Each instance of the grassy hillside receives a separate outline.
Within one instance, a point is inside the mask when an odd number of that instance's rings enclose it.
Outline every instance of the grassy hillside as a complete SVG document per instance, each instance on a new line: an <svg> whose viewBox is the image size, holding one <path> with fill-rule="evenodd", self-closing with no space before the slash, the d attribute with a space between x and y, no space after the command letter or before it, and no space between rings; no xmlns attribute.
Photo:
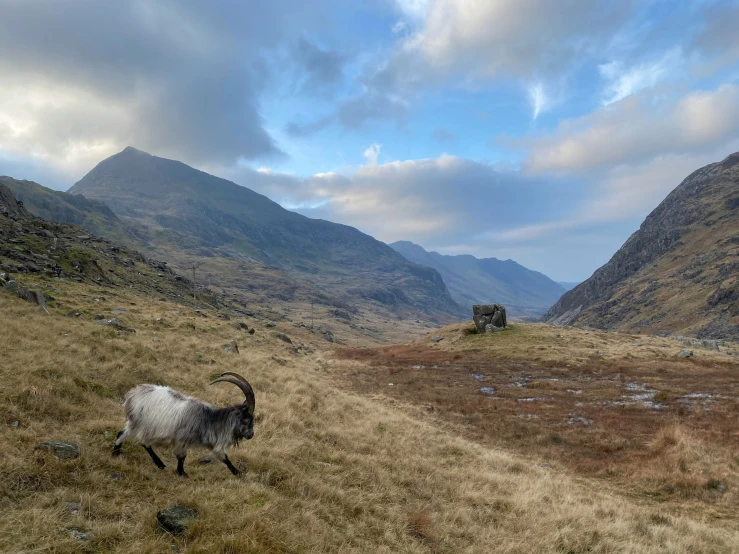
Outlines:
<svg viewBox="0 0 739 554"><path fill-rule="evenodd" d="M364 363L326 356L307 329L293 329L291 346L263 328L252 337L236 330L228 320L200 316L184 306L142 297L122 289L108 292L105 306L95 305L107 315L122 307L122 319L137 332L118 334L84 319L65 317L66 309L88 310L93 301L88 284L35 277L37 287L54 293L58 304L48 316L0 289L0 309L4 315L0 341L5 347L0 366L4 386L0 391L0 478L4 515L0 524L0 550L10 552L299 552L641 552L727 552L739 549L739 534L729 522L704 519L701 510L681 514L668 504L633 498L630 494L569 472L538 466L543 460L492 448L459 433L457 422L391 399L387 385L369 394L343 387L343 375ZM188 455L188 481L175 476L172 452L159 452L168 467L159 472L140 446L127 442L119 459L109 456L113 441L124 420L120 403L125 390L142 381L167 384L221 406L241 400L234 387L206 385L212 376L228 369L245 374L257 390L257 420L254 440L242 444L230 457L245 475L236 479L220 464L199 464L197 451ZM174 537L157 530L155 512L177 502L197 508L199 516L183 537ZM82 450L78 460L60 460L34 447L46 440L75 441ZM241 354L226 353L220 345L237 339ZM80 542L69 530L85 533L89 540ZM71 514L67 503L80 503L80 511ZM460 331L444 331L448 341Z"/></svg>

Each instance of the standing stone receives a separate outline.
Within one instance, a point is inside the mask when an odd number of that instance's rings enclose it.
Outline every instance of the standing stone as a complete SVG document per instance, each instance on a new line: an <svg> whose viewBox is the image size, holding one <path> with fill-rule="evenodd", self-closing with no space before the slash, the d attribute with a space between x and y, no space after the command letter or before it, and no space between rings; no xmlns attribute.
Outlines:
<svg viewBox="0 0 739 554"><path fill-rule="evenodd" d="M478 333L492 332L487 330L489 328L499 330L505 329L507 325L506 310L504 306L500 304L490 304L486 305L473 305L473 319Z"/></svg>

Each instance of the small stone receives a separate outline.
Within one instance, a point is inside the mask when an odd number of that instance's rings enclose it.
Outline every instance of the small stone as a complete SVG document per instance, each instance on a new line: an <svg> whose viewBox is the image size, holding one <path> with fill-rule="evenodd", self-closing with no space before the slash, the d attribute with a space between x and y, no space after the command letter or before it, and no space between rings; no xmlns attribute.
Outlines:
<svg viewBox="0 0 739 554"><path fill-rule="evenodd" d="M255 333L255 328L250 328L248 332L250 335L254 335Z"/></svg>
<svg viewBox="0 0 739 554"><path fill-rule="evenodd" d="M432 342L435 343L437 343L443 340L444 337L440 336L435 336L432 338Z"/></svg>
<svg viewBox="0 0 739 554"><path fill-rule="evenodd" d="M97 325L111 327L121 332L135 333L135 330L127 326L120 320L116 318L112 318L110 319L106 319L94 322Z"/></svg>
<svg viewBox="0 0 739 554"><path fill-rule="evenodd" d="M551 467L549 464L545 463L538 463L537 466L544 469L551 469Z"/></svg>
<svg viewBox="0 0 739 554"><path fill-rule="evenodd" d="M685 350L681 350L678 354L678 357L685 358L690 358L694 357L694 355L692 351L687 349L683 349Z"/></svg>
<svg viewBox="0 0 739 554"><path fill-rule="evenodd" d="M94 320L101 320L106 319L105 315L101 314L97 314L94 316Z"/></svg>
<svg viewBox="0 0 739 554"><path fill-rule="evenodd" d="M229 343L222 345L222 349L226 352L234 353L238 354L239 350L237 342L234 340Z"/></svg>
<svg viewBox="0 0 739 554"><path fill-rule="evenodd" d="M198 518L198 511L190 507L178 504L166 509L159 511L156 516L157 523L163 531L176 535L184 534L192 521Z"/></svg>
<svg viewBox="0 0 739 554"><path fill-rule="evenodd" d="M240 322L234 322L232 325L235 329L240 330L247 330L249 329L247 324L244 323L239 321Z"/></svg>
<svg viewBox="0 0 739 554"><path fill-rule="evenodd" d="M276 327L276 323L270 321L265 324L265 327L269 328L273 328Z"/></svg>
<svg viewBox="0 0 739 554"><path fill-rule="evenodd" d="M12 428L17 429L20 427L20 423L18 420L14 420L10 425Z"/></svg>
<svg viewBox="0 0 739 554"><path fill-rule="evenodd" d="M333 334L329 331L325 331L323 334L323 338L327 341L332 343L334 342L334 338Z"/></svg>
<svg viewBox="0 0 739 554"><path fill-rule="evenodd" d="M64 505L64 510L71 515L76 515L82 510L82 506L80 503L72 502L65 502Z"/></svg>
<svg viewBox="0 0 739 554"><path fill-rule="evenodd" d="M119 315L125 313L125 310L121 308L116 308L112 310L111 313L115 315Z"/></svg>
<svg viewBox="0 0 739 554"><path fill-rule="evenodd" d="M155 337L156 338L152 338L152 342L157 343L161 342L160 339Z"/></svg>
<svg viewBox="0 0 739 554"><path fill-rule="evenodd" d="M92 537L90 533L81 530L77 528L61 528L67 531L70 535L76 539L81 541L86 542L90 541Z"/></svg>
<svg viewBox="0 0 739 554"><path fill-rule="evenodd" d="M292 344L292 342L291 338L287 335L283 333L277 333L275 336L279 339L287 343Z"/></svg>
<svg viewBox="0 0 739 554"><path fill-rule="evenodd" d="M56 457L60 459L77 459L80 455L80 451L77 444L71 442L49 441L38 444L35 448L37 450L41 450L51 452Z"/></svg>

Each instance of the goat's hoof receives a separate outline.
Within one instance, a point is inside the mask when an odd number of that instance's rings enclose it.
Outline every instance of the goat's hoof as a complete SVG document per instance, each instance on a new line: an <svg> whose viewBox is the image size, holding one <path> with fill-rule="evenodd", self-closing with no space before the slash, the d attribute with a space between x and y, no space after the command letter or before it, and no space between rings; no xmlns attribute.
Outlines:
<svg viewBox="0 0 739 554"><path fill-rule="evenodd" d="M162 470L166 469L166 465L159 465L161 466L157 466L159 470Z"/></svg>
<svg viewBox="0 0 739 554"><path fill-rule="evenodd" d="M181 472L183 473L178 473L178 476L184 478L189 478L189 475L185 472Z"/></svg>
<svg viewBox="0 0 739 554"><path fill-rule="evenodd" d="M114 450L111 455L113 456L111 457L119 457L121 452L118 450Z"/></svg>

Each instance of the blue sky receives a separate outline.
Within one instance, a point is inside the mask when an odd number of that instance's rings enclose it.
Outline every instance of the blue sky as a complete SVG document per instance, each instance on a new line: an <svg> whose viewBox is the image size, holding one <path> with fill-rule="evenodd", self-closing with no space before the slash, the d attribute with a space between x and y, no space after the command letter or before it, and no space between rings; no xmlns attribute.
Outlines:
<svg viewBox="0 0 739 554"><path fill-rule="evenodd" d="M270 3L130 0L119 2L35 0L0 0L0 173L65 190L101 160L130 145L164 157L175 158L258 191L303 214L352 225L384 241L410 240L443 253L510 258L559 280L583 280L610 257L665 195L692 171L739 149L739 1L725 1L445 0L276 0Z"/></svg>

